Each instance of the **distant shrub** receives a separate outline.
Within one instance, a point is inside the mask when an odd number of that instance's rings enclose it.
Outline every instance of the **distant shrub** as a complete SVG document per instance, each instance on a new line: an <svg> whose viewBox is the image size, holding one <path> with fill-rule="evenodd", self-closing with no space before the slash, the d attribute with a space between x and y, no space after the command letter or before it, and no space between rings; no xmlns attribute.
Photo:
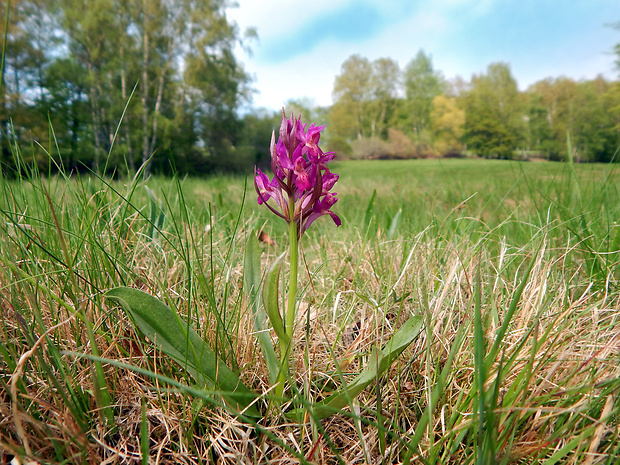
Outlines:
<svg viewBox="0 0 620 465"><path fill-rule="evenodd" d="M388 139L384 140L377 138L360 138L355 140L351 143L352 151L352 157L358 159L412 159L433 157L434 153L428 144L414 142L405 134L400 130L388 128Z"/></svg>
<svg viewBox="0 0 620 465"><path fill-rule="evenodd" d="M459 151L450 151L441 155L444 158L455 158L453 159L460 158L465 158L466 155L463 153Z"/></svg>
<svg viewBox="0 0 620 465"><path fill-rule="evenodd" d="M382 158L389 152L388 143L378 138L366 138L358 138L351 142L352 152L352 158L359 159L373 159Z"/></svg>
<svg viewBox="0 0 620 465"><path fill-rule="evenodd" d="M388 146L390 158L416 158L416 147L406 135L400 130L389 128L388 131Z"/></svg>

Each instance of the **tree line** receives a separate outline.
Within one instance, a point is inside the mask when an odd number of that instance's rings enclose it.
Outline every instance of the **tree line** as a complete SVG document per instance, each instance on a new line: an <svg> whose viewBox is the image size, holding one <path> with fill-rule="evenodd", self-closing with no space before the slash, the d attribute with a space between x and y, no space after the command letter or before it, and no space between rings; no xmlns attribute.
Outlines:
<svg viewBox="0 0 620 465"><path fill-rule="evenodd" d="M280 113L262 109L239 112L251 102L251 80L233 53L238 44L245 47L255 36L254 30L242 31L226 17L227 0L0 0L0 13L9 23L2 41L3 59L0 95L0 164L4 173L15 172L21 159L44 170L115 172L135 172L144 163L148 172L205 174L221 171L244 171L268 160L271 131L279 125ZM341 158L398 158L475 155L484 157L565 159L570 138L576 160L605 161L613 160L620 144L620 82L602 78L579 82L563 77L543 80L520 92L508 64L495 63L468 81L458 78L449 80L433 67L431 56L421 50L403 69L390 57L371 61L357 54L347 58L334 82L332 107L320 108L303 99L289 101L285 109L320 124L327 123L326 146ZM620 66L620 44L614 49Z"/></svg>
<svg viewBox="0 0 620 465"><path fill-rule="evenodd" d="M8 27L2 43L4 54L0 100L0 163L7 169L15 169L16 151L20 151L22 159L43 166L63 166L67 170L112 171L122 169L135 172L144 162L151 160L146 168L165 172L176 169L182 172L205 173L219 169L232 169L252 163L256 154L236 148L244 143L245 131L236 109L251 98L248 76L233 53L238 44L245 45L256 34L252 31L240 31L226 16L227 0L0 0L0 12L5 19L8 9Z"/></svg>
<svg viewBox="0 0 620 465"><path fill-rule="evenodd" d="M551 160L564 160L568 155L579 161L606 162L616 158L620 143L620 82L607 80L600 75L592 80L577 81L564 77L543 79L521 92L507 63L491 63L484 73L473 75L469 82L459 78L448 80L433 67L431 56L420 50L402 71L396 61L386 57L371 61L359 55L353 55L344 62L334 85L334 104L329 111L330 143L335 150L350 157L371 158L416 158L434 156L457 156L474 155L487 158L518 159L541 158Z"/></svg>

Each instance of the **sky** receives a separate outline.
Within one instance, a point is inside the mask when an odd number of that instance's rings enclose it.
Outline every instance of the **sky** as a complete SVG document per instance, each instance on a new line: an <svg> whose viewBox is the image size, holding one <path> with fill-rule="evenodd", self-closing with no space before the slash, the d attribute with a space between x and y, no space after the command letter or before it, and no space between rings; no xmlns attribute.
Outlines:
<svg viewBox="0 0 620 465"><path fill-rule="evenodd" d="M402 70L420 49L432 57L433 67L449 79L459 76L467 80L474 74L484 73L490 63L501 61L509 64L520 89L524 90L531 84L544 78L565 76L576 80L591 79L600 74L609 79L619 79L620 73L614 67L613 47L620 42L620 31L608 26L620 22L620 0L299 0L237 0L238 6L227 11L228 18L236 23L242 32L251 26L256 29L258 39L244 42L253 51L250 55L240 48L236 51L238 57L253 80L252 86L255 90L252 106L278 110L290 99L307 99L315 105L328 106L332 104L332 91L335 77L340 73L342 62L355 53L372 60L385 56L397 60Z"/></svg>

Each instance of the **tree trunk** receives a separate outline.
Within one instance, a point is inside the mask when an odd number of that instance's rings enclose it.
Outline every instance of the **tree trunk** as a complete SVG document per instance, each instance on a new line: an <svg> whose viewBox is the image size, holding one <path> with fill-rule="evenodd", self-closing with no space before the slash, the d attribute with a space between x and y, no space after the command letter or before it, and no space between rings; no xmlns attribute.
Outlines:
<svg viewBox="0 0 620 465"><path fill-rule="evenodd" d="M386 108L386 104L382 102L381 106L381 110L379 118L379 136L381 139L384 130L385 128Z"/></svg>
<svg viewBox="0 0 620 465"><path fill-rule="evenodd" d="M150 156L149 145L148 109L148 71L149 51L148 28L148 13L147 9L148 5L148 0L143 0L143 13L144 17L143 22L143 55L142 78L142 99L143 113L142 117L143 135L143 143L142 164L146 163ZM144 174L148 175L150 171L148 164L144 168Z"/></svg>
<svg viewBox="0 0 620 465"><path fill-rule="evenodd" d="M165 81L165 77L169 63L167 60L166 63L162 66L158 81L158 88L155 106L153 111L152 134L151 141L149 147L149 153L153 153L156 149L157 138L158 134L158 115L159 115L163 98L163 93ZM167 41L165 55L169 58L172 48L172 39ZM177 28L176 33L180 32Z"/></svg>
<svg viewBox="0 0 620 465"><path fill-rule="evenodd" d="M91 107L93 129L93 133L95 149L93 164L93 171L98 172L99 168L99 160L102 146L100 138L101 131L97 105L98 100L96 94L96 88L92 81L94 80L93 75L92 64L88 63L88 67L91 82L89 86L89 90Z"/></svg>
<svg viewBox="0 0 620 465"><path fill-rule="evenodd" d="M127 97L126 68L123 40L121 43L119 53L121 65L121 94L124 106L128 106ZM132 148L128 121L123 120L124 132L124 141L127 148L127 157L130 170L132 174L135 173L135 166ZM122 31L120 31L122 35Z"/></svg>
<svg viewBox="0 0 620 465"><path fill-rule="evenodd" d="M157 140L157 125L158 127L157 119L160 109L163 96L165 69L163 69L159 78L158 91L156 102L153 114L152 136L149 148L149 153L154 153L155 147Z"/></svg>

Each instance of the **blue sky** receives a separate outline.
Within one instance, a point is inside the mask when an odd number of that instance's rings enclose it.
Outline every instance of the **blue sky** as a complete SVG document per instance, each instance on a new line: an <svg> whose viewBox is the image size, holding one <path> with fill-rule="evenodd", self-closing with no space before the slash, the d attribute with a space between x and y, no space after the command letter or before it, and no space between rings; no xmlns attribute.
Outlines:
<svg viewBox="0 0 620 465"><path fill-rule="evenodd" d="M382 57L394 58L403 69L421 48L432 56L434 65L448 79L458 76L468 80L472 74L484 72L489 63L500 61L508 63L521 89L543 78L565 76L577 79L590 79L600 74L610 79L618 79L620 73L614 67L613 46L620 41L620 32L605 25L620 21L620 0L409 0L238 0L239 7L229 10L228 17L237 22L240 28L255 27L260 39L249 44L253 52L250 56L239 49L238 56L254 79L254 106L278 109L290 98L308 98L318 105L330 105L334 80L346 58L357 53L371 60Z"/></svg>

